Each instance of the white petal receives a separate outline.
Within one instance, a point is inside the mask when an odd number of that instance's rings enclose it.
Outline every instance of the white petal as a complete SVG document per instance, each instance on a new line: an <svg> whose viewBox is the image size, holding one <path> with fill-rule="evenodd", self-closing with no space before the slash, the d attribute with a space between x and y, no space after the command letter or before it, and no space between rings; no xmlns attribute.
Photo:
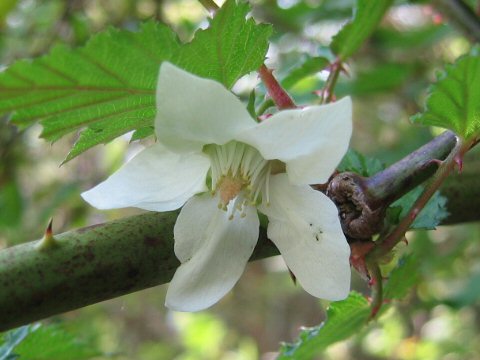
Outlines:
<svg viewBox="0 0 480 360"><path fill-rule="evenodd" d="M233 139L238 132L253 126L257 123L251 118L246 109L239 99L219 83L212 80L198 77L178 68L165 61L161 66L158 83L156 99L157 111L155 126L157 138L173 151L200 151L205 144L224 144Z"/></svg>
<svg viewBox="0 0 480 360"><path fill-rule="evenodd" d="M316 106L301 109L281 111L254 127L246 130L239 134L236 139L251 145L257 149L267 159L277 159L287 163L287 173L291 181L296 184L309 184L326 182L346 152L350 140L352 129L352 112L351 101L348 97L331 104Z"/></svg>
<svg viewBox="0 0 480 360"><path fill-rule="evenodd" d="M204 309L212 305L230 291L243 272L245 266L252 253L258 238L259 230L259 222L255 207L248 207L244 218L237 212L232 220L229 220L232 205L228 212L218 209L218 198L213 197L209 194L193 197L182 209L174 228L175 242L175 252L182 264L177 270L169 286L166 299L166 306L173 310L184 311L196 311Z"/></svg>
<svg viewBox="0 0 480 360"><path fill-rule="evenodd" d="M82 197L93 206L100 209L107 209L129 207L135 207L153 211L167 211L179 208L193 195L207 190L206 183L206 175L211 163L204 154L190 154L184 155L172 153L157 143L141 152L106 180L88 191L82 193Z"/></svg>
<svg viewBox="0 0 480 360"><path fill-rule="evenodd" d="M330 300L341 300L347 296L350 288L350 266L349 261L350 249L341 228L336 207L330 199L320 192L314 190L307 186L291 185L285 173L271 177L270 205L263 205L258 209L269 217L268 236L279 249L287 265L296 277L303 288L313 296Z"/></svg>

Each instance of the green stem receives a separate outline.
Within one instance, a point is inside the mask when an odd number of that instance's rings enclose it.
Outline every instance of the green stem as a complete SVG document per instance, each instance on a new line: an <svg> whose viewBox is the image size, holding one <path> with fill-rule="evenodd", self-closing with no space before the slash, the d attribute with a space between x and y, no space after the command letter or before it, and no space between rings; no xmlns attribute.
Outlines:
<svg viewBox="0 0 480 360"><path fill-rule="evenodd" d="M150 212L144 214L55 235L56 246L40 250L38 246L39 240L5 249L0 252L0 332L51 316L129 293L169 282L179 264L174 254L173 227L177 217L177 212L161 213ZM265 233L262 229L259 241L251 260L279 254L276 249L267 239Z"/></svg>

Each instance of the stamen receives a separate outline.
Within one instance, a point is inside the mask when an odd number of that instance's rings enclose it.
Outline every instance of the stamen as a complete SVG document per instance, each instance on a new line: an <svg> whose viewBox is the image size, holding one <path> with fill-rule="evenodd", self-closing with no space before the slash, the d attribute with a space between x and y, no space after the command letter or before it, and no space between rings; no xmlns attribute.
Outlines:
<svg viewBox="0 0 480 360"><path fill-rule="evenodd" d="M233 162L235 157L236 151L236 146L237 142L231 142L226 145L228 147L226 148L227 154L227 161L226 165L227 169L231 169L232 162Z"/></svg>
<svg viewBox="0 0 480 360"><path fill-rule="evenodd" d="M269 163L267 172L265 182L266 203L268 205L270 204L269 193L269 186L270 178L272 167L271 163Z"/></svg>
<svg viewBox="0 0 480 360"><path fill-rule="evenodd" d="M272 169L272 161L266 161L257 150L249 145L234 141L232 141L224 145L209 145L204 148L204 152L208 155L211 160L211 168L212 194L219 192L219 208L224 210L231 209L230 219L234 218L236 211L240 212L240 217L246 217L246 205L256 205L259 198L264 199L269 203L270 177ZM234 201L231 208L227 205Z"/></svg>
<svg viewBox="0 0 480 360"><path fill-rule="evenodd" d="M226 161L224 152L222 146L216 146L215 149L216 149L217 157L220 167L221 171L225 174L227 169L226 170L225 165Z"/></svg>
<svg viewBox="0 0 480 360"><path fill-rule="evenodd" d="M234 160L232 164L232 175L235 176L236 176L240 168L240 165L244 157L245 149L245 145L240 143L238 143L238 145L236 149L237 151L234 155Z"/></svg>

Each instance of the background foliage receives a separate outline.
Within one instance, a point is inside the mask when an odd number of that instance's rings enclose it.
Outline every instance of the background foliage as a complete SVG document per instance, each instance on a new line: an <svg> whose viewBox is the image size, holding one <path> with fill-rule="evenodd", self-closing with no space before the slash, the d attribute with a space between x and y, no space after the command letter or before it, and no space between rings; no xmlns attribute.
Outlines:
<svg viewBox="0 0 480 360"><path fill-rule="evenodd" d="M210 30L194 32L208 25L207 13L196 1L110 0L25 0L0 2L0 67L6 67L19 59L43 57L36 61L22 60L0 75L0 99L2 116L0 122L0 248L40 237L48 219L54 216L55 232L131 214L133 210L96 211L83 204L78 193L99 182L150 140L153 111L156 63L165 58L201 75L213 77L231 87L239 77L257 68L266 48L250 42L253 55L242 52L223 63L232 72L228 74L207 65L217 62L218 49L205 47L220 33L234 41L237 35L264 43L271 34L270 26L253 27L253 20L244 20L248 7L227 7L224 11L237 20L235 33L225 33L221 16L212 21ZM479 227L474 225L439 228L436 232L409 233L409 248L401 245L393 260L383 268L385 275L393 268L385 293L388 299L401 299L386 306L378 321L364 327L362 320L368 315L366 282L354 276L352 296L328 308L291 284L281 259L271 259L251 264L232 293L210 310L199 314L172 313L163 307L165 289L161 287L133 294L50 319L42 324L23 327L1 337L0 359L91 359L273 359L282 350L282 358L310 358L322 350L324 359L478 359L479 347ZM469 40L448 23L431 3L423 1L397 1L381 18L391 1L384 1L371 22L347 25L359 38L353 39L346 29L335 37L332 53L328 47L332 38L352 16L354 1L278 1L260 0L253 2L253 18L274 24L267 62L300 104L317 100L312 91L323 87L327 78L323 67L337 55L347 60L348 76L341 73L336 88L336 96L353 95L355 103L353 148L372 157L352 155L344 161L345 170L353 167L366 175L375 172L428 141L437 130L412 126L408 118L422 109L427 90L437 71L471 50ZM257 76L245 76L232 89L247 101ZM86 72L99 81L99 88L77 95L82 83L73 78ZM434 125L435 114L451 104L429 98L431 114L422 122ZM130 88L147 90L132 97L133 104L145 107L128 113L130 104L120 101ZM122 136L106 146L98 146L58 168L67 153L70 159L94 145ZM406 197L390 212L394 220L411 199ZM11 119L22 126L19 130L7 122L7 111L23 106ZM116 111L127 116L114 125L104 119ZM336 320L337 327L318 326L325 317ZM18 79L12 73L29 70L32 78ZM362 4L357 10L356 17L373 10ZM56 75L45 68L55 56ZM144 57L129 49L139 46L147 49ZM44 127L29 124L40 115ZM256 97L258 106L264 98L261 87ZM111 75L107 82L97 74L107 71ZM48 108L48 99L65 99ZM62 129L66 114L72 126ZM38 135L56 143L51 148ZM28 105L24 92L33 89ZM108 49L101 38L111 38ZM444 206L441 197L432 206ZM155 21L167 23L176 33ZM299 326L313 327L299 333ZM131 137L144 140L130 144ZM453 66L446 71L460 71ZM471 0L472 9L479 4ZM130 73L121 71L127 65ZM469 66L465 60L459 67ZM279 348L282 341L290 343ZM416 257L403 255L412 252Z"/></svg>

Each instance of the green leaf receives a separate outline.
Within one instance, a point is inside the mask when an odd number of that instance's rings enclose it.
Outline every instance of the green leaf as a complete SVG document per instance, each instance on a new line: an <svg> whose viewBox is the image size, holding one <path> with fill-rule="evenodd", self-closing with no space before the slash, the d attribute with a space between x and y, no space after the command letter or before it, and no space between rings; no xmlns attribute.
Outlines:
<svg viewBox="0 0 480 360"><path fill-rule="evenodd" d="M90 344L83 342L64 330L60 327L55 325L45 326L37 324L20 327L4 334L2 340L3 344L0 345L0 360L26 359L45 360L86 360L102 354Z"/></svg>
<svg viewBox="0 0 480 360"><path fill-rule="evenodd" d="M50 360L52 359L59 360L86 360L102 354L90 344L83 342L64 330L60 326L43 326L39 327L30 333L15 349L15 353L19 354L21 359Z"/></svg>
<svg viewBox="0 0 480 360"><path fill-rule="evenodd" d="M190 43L183 46L181 51L175 57L173 62L184 69L200 76L214 79L222 83L229 89L242 75L258 69L263 62L268 46L268 39L272 33L272 27L268 25L258 25L252 18L245 20L251 6L245 3L236 4L236 0L228 0L216 14L210 22L210 27L205 30L199 30L195 35L195 39Z"/></svg>
<svg viewBox="0 0 480 360"><path fill-rule="evenodd" d="M340 172L350 171L366 177L371 176L384 169L384 165L377 158L367 157L352 149L348 149L348 150L344 157L340 163L337 168Z"/></svg>
<svg viewBox="0 0 480 360"><path fill-rule="evenodd" d="M363 295L355 292L351 292L348 298L342 301L331 303L327 311L327 320L318 326L306 329L301 332L299 341L294 344L284 344L281 349L278 359L311 359L317 354L323 351L330 345L339 341L344 340L357 333L363 328L370 314L370 310L369 303Z"/></svg>
<svg viewBox="0 0 480 360"><path fill-rule="evenodd" d="M449 214L446 208L447 199L437 191L417 216L410 228L413 229L423 229L432 230L446 218ZM390 222L397 224L402 218L406 216L416 200L421 194L423 190L423 187L419 186L405 195L401 198L393 203L387 210L387 216Z"/></svg>
<svg viewBox="0 0 480 360"><path fill-rule="evenodd" d="M412 117L412 121L425 125L442 127L451 130L461 137L467 139L479 135L480 129L480 48L476 47L470 53L459 58L454 64L447 66L445 70L439 77L436 83L431 86L429 90L429 95L426 101L426 107L425 111Z"/></svg>
<svg viewBox="0 0 480 360"><path fill-rule="evenodd" d="M37 325L33 326L31 325L27 325L10 331L4 334L1 340L2 342L0 349L0 360L9 360L17 358L13 353L17 345L18 345L27 337L30 332L34 330Z"/></svg>
<svg viewBox="0 0 480 360"><path fill-rule="evenodd" d="M55 141L69 133L82 130L79 138L65 160L69 160L97 144L105 143L135 129L134 140L151 135L156 110L155 103L155 92L159 67L162 61L169 61L195 74L217 80L229 88L241 76L259 67L263 61L268 45L268 39L272 30L270 26L255 24L254 19L245 19L250 7L244 3L239 5L233 0L228 0L217 13L209 29L198 31L193 41L185 46L179 43L175 34L167 26L151 21L143 24L138 32L112 29L92 37L85 47L70 49L64 46L55 47L50 54L32 61L23 60L15 63L0 75L0 114L13 112L12 122L24 128L38 121L43 125L42 137L50 141Z"/></svg>
<svg viewBox="0 0 480 360"><path fill-rule="evenodd" d="M155 111L155 90L159 65L163 60L169 60L175 50L180 47L173 32L165 26L154 22L146 22L137 33L110 29L93 37L86 46L72 50L64 46L55 47L50 54L32 61L24 60L16 62L0 75L0 113L14 112L12 121L23 128L39 120L43 127L42 137L47 140L54 141L73 131L88 127L67 157L67 161L92 146L103 143L132 130L152 124Z"/></svg>
<svg viewBox="0 0 480 360"><path fill-rule="evenodd" d="M326 68L330 64L329 60L323 57L313 57L305 61L300 67L295 69L290 72L286 78L282 81L282 85L287 89L291 88L293 86L298 82L304 78L308 76L313 75L318 72Z"/></svg>
<svg viewBox="0 0 480 360"><path fill-rule="evenodd" d="M409 255L399 259L397 266L392 270L388 276L388 279L384 288L384 299L402 299L407 295L409 291L420 279L420 274L418 270L419 266L419 261L414 255Z"/></svg>
<svg viewBox="0 0 480 360"><path fill-rule="evenodd" d="M363 43L373 32L383 17L384 14L391 4L393 0L358 0L356 10L352 21L346 24L337 35L335 35L330 46L333 52L343 61L344 61L354 54L360 47Z"/></svg>

